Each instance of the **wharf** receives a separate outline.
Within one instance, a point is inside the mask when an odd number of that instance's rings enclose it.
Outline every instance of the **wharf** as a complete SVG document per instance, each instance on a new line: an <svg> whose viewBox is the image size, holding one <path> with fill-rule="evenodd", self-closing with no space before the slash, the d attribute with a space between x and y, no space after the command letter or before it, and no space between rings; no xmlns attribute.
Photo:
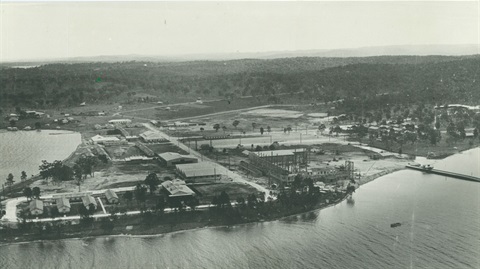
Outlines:
<svg viewBox="0 0 480 269"><path fill-rule="evenodd" d="M452 172L436 169L430 169L419 166L406 165L406 169L407 168L427 173L440 175L455 178L471 181L473 181L480 182L480 178L478 177Z"/></svg>

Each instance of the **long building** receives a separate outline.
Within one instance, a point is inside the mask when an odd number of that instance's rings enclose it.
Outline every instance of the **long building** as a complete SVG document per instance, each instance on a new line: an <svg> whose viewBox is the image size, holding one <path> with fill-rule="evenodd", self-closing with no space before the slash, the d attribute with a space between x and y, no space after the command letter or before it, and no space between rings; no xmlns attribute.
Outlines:
<svg viewBox="0 0 480 269"><path fill-rule="evenodd" d="M206 162L200 162L198 163L184 164L180 164L176 165L176 171L178 175L188 183L201 183L214 182L220 179L221 175L217 173L215 166L213 164Z"/></svg>
<svg viewBox="0 0 480 269"><path fill-rule="evenodd" d="M182 155L178 153L174 152L164 152L166 153L161 153L157 155L159 156L161 162L168 167L170 167L178 164L193 163L197 163L198 161L199 160L191 155Z"/></svg>

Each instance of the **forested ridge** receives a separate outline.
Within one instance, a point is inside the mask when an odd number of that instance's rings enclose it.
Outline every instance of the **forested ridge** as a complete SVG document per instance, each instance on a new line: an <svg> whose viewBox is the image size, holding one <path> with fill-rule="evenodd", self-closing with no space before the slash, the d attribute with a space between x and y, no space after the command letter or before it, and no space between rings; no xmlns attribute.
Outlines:
<svg viewBox="0 0 480 269"><path fill-rule="evenodd" d="M34 107L78 105L84 101L92 103L113 102L122 102L134 93L147 93L161 98L165 95L174 96L210 97L233 98L237 96L256 95L272 96L279 93L304 92L303 96L308 99L322 101L331 101L348 97L369 98L387 93L398 95L399 101L440 103L449 102L463 102L470 103L480 100L480 56L463 56L459 57L437 56L381 56L358 58L324 58L306 57L265 60L251 59L224 61L203 61L167 63L157 62L81 63L68 64L56 63L30 68L3 68L0 73L0 102L3 107L25 106ZM282 102L277 98L271 98L275 102Z"/></svg>

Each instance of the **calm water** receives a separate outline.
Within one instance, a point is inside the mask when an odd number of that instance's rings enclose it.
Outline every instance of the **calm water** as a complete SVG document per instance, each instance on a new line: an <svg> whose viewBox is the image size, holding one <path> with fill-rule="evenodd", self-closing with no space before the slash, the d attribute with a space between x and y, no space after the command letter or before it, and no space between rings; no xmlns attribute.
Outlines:
<svg viewBox="0 0 480 269"><path fill-rule="evenodd" d="M321 211L301 215L284 220L236 226L231 228L214 228L183 232L153 237L118 237L40 242L0 246L0 267L31 268L480 268L480 183L452 179L405 170L378 179L361 187L354 195L354 203L345 202ZM437 163L437 167L448 167L456 170L479 175L480 150L476 149ZM401 222L402 226L390 229L390 223Z"/></svg>
<svg viewBox="0 0 480 269"><path fill-rule="evenodd" d="M68 157L77 147L81 142L81 134L67 131L53 130L42 130L41 132L33 131L20 131L14 132L0 131L0 185L4 183L8 174L12 173L16 182L20 181L21 171L25 171L28 176L38 174L38 168L42 160L46 160L51 162L55 160L62 160Z"/></svg>

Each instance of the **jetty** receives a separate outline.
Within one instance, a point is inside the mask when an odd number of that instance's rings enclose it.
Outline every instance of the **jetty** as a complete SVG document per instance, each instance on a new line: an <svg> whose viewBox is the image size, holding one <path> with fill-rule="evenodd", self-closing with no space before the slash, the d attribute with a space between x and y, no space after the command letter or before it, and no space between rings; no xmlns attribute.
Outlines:
<svg viewBox="0 0 480 269"><path fill-rule="evenodd" d="M435 174L449 177L456 178L464 180L480 182L480 178L478 177L447 171L432 168L432 167L417 166L411 165L406 165L406 168L424 172L425 173Z"/></svg>

